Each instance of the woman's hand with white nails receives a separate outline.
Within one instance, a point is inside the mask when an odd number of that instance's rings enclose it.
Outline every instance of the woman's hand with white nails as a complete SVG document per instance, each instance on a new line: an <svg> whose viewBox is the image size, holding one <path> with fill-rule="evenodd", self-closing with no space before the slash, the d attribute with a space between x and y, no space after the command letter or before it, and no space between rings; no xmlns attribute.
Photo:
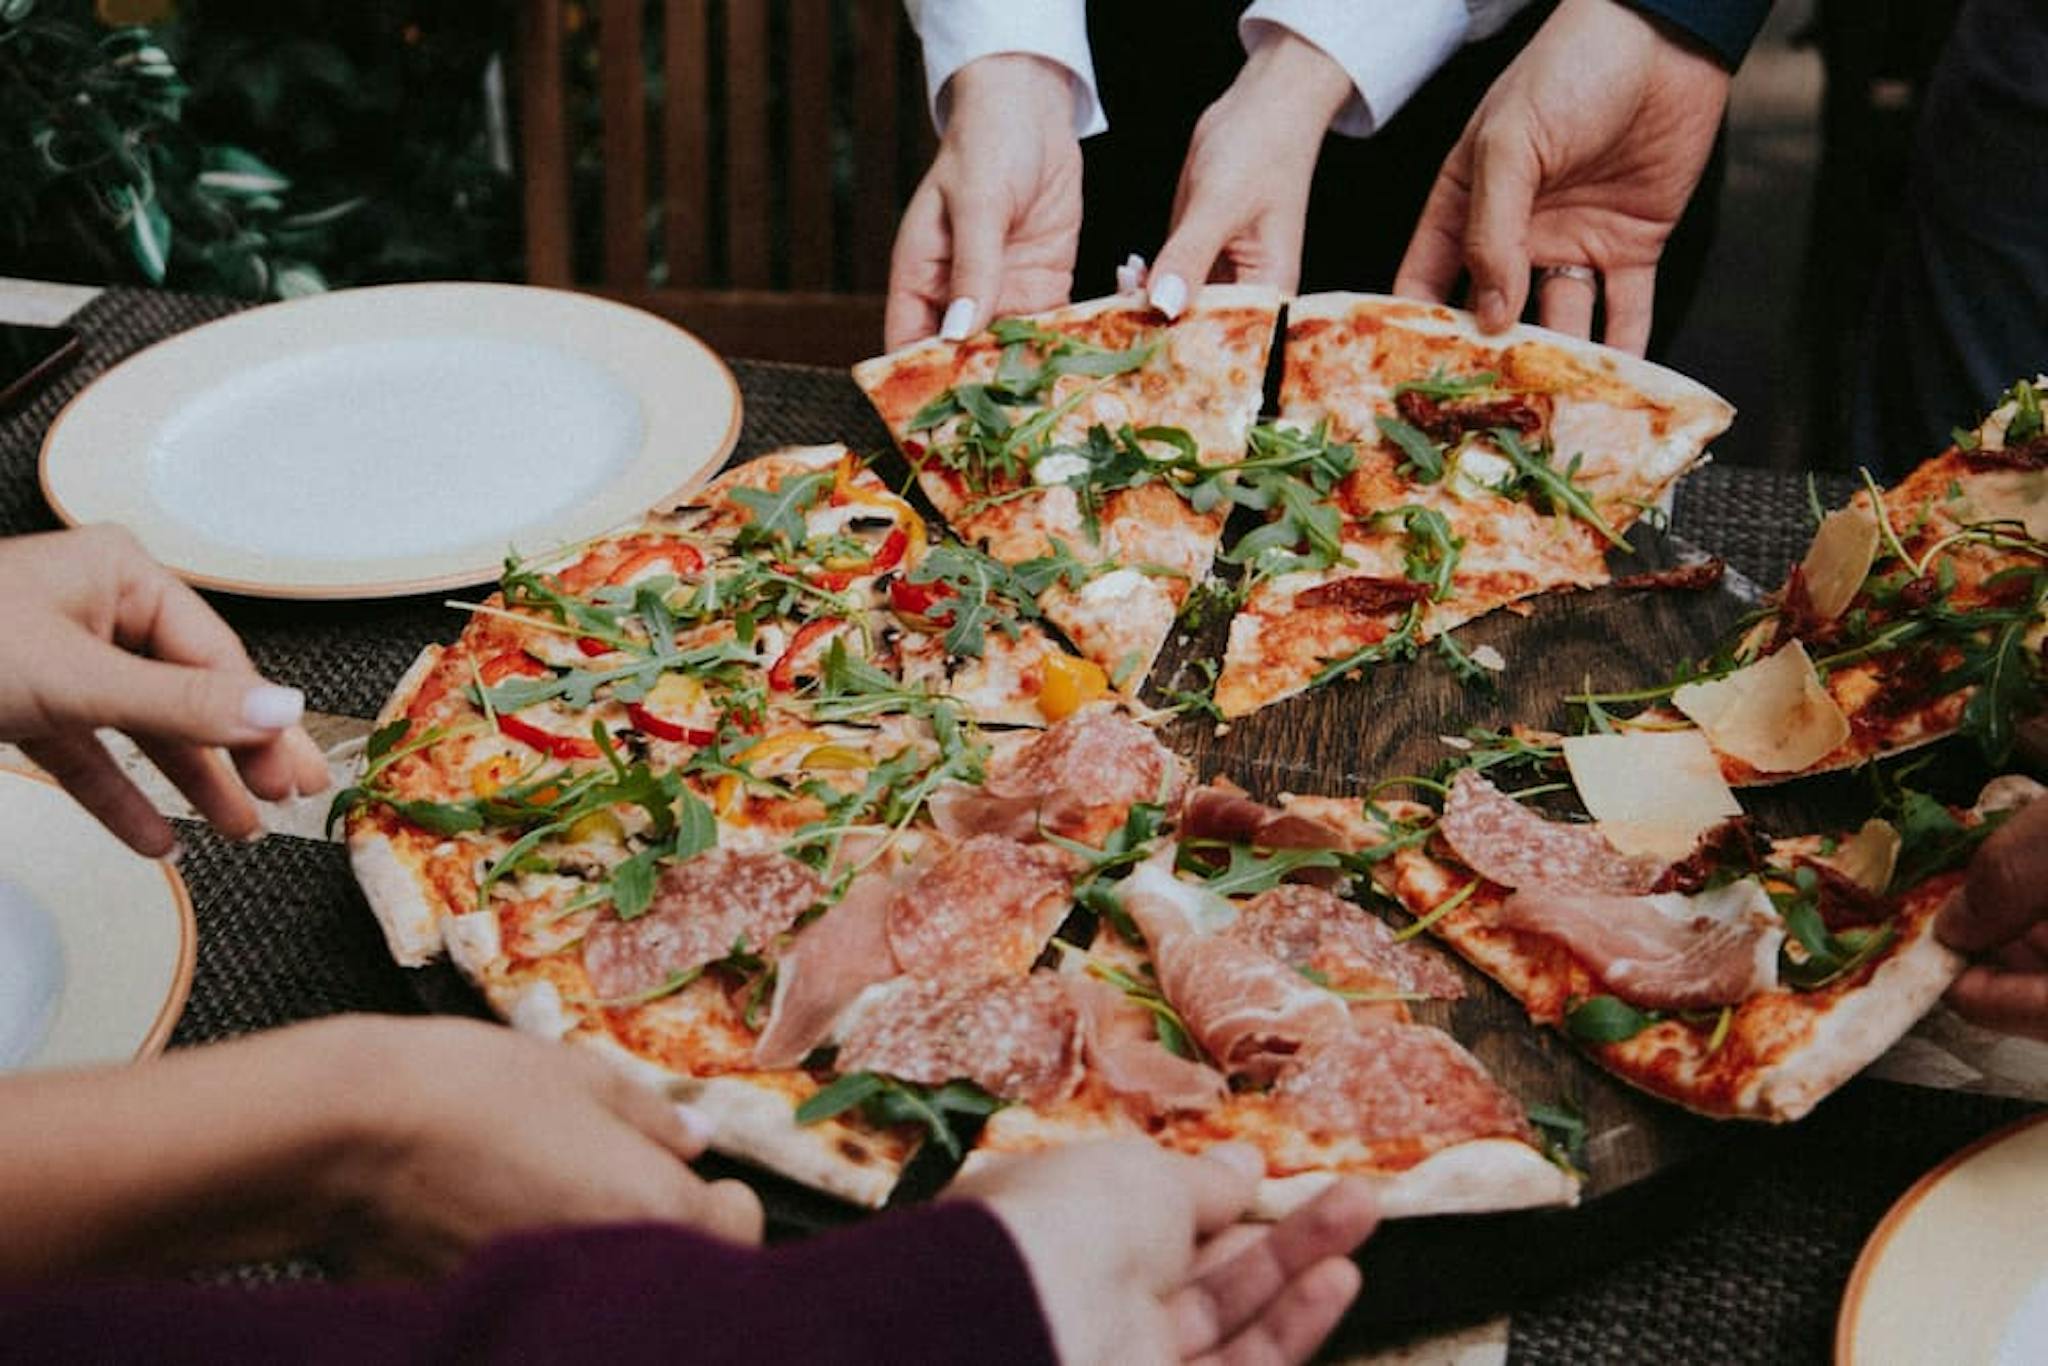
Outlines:
<svg viewBox="0 0 2048 1366"><path fill-rule="evenodd" d="M111 525L0 540L0 730L125 842L145 856L162 856L174 846L172 829L116 763L93 732L103 726L126 732L208 820L232 838L253 838L263 828L249 793L271 800L322 790L329 781L324 757L298 724L304 703L298 691L270 684L256 672L234 633L192 589L154 562L127 532Z"/></svg>
<svg viewBox="0 0 2048 1366"><path fill-rule="evenodd" d="M1483 98L1435 182L1396 278L1395 293L1444 302L1463 271L1470 276L1470 304L1485 330L1500 331L1520 318L1529 295L1531 266L1582 265L1599 271L1606 302L1606 343L1641 355L1651 332L1656 267L1666 242L1704 171L1725 107L1731 76L1717 61L1616 0L1565 0ZM1544 281L1537 301L1542 324L1582 337L1591 333L1597 290L1587 281L1561 276Z"/></svg>
<svg viewBox="0 0 2048 1366"><path fill-rule="evenodd" d="M1062 1361L1144 1361L1259 1362L1278 1366L1307 1360L1360 1289L1358 1270L1347 1257L1376 1224L1377 1206L1364 1183L1342 1181L1274 1226L1239 1225L1252 1202L1264 1163L1255 1149L1225 1144L1199 1157L1167 1152L1142 1139L1080 1144L999 1161L953 1184L946 1197L980 1200L1004 1223L1028 1268ZM1090 1210L1114 1210L1115 1218L1088 1219Z"/></svg>
<svg viewBox="0 0 2048 1366"><path fill-rule="evenodd" d="M1332 58L1290 31L1273 28L1254 50L1231 87L1200 117L1180 174L1170 232L1149 273L1149 301L1168 316L1177 316L1190 300L1191 287L1207 281L1268 283L1290 292L1298 281L1304 226L1311 182L1326 129L1353 91L1350 80Z"/></svg>
<svg viewBox="0 0 2048 1366"><path fill-rule="evenodd" d="M885 317L885 348L892 350L935 334L959 341L1001 314L1037 311L1064 303L1069 298L1081 219L1082 160L1074 128L1071 79L1061 66L1031 55L999 54L968 63L949 81L950 117L937 154L903 214L894 244Z"/></svg>

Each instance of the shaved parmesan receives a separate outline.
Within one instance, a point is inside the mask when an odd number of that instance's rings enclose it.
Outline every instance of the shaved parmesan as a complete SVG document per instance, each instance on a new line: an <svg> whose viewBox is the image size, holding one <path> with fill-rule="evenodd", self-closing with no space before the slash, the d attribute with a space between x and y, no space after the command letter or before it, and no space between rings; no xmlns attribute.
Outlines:
<svg viewBox="0 0 2048 1366"><path fill-rule="evenodd" d="M1822 521L1799 569L1809 606L1818 622L1832 622L1846 610L1867 576L1880 544L1880 528L1873 510L1860 503L1852 503L1828 514Z"/></svg>
<svg viewBox="0 0 2048 1366"><path fill-rule="evenodd" d="M1674 863L1691 852L1700 834L1743 811L1721 774L1713 749L1699 730L1620 732L1569 737L1562 742L1565 760L1582 803L1609 842L1626 854L1648 854Z"/></svg>
<svg viewBox="0 0 2048 1366"><path fill-rule="evenodd" d="M1873 818L1866 821L1856 834L1843 842L1826 861L1844 875L1873 892L1882 892L1890 884L1902 842L1899 832L1890 824L1880 819Z"/></svg>
<svg viewBox="0 0 2048 1366"><path fill-rule="evenodd" d="M1962 494L1949 509L1951 515L1964 524L1995 521L2017 522L2024 526L2028 535L2036 539L2048 539L2048 470L2000 470L1976 475L1964 485Z"/></svg>
<svg viewBox="0 0 2048 1366"><path fill-rule="evenodd" d="M1681 686L1672 694L1672 704L1699 727L1716 750L1765 773L1792 773L1811 767L1849 738L1849 723L1821 681L1802 643L1795 640L1773 654L1721 678Z"/></svg>

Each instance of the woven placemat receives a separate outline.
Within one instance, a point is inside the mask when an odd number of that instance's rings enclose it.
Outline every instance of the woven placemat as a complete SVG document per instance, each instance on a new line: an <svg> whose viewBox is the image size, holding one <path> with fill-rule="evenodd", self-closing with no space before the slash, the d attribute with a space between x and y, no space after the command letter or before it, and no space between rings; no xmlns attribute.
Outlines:
<svg viewBox="0 0 2048 1366"><path fill-rule="evenodd" d="M1863 1080L1844 1088L1805 1121L1782 1129L1749 1131L1684 1174L1699 1219L1666 1243L1512 1314L1510 1361L1520 1363L1762 1363L1827 1361L1845 1283L1865 1240L1897 1197L1941 1160L1981 1136L2038 1108L2024 1102Z"/></svg>

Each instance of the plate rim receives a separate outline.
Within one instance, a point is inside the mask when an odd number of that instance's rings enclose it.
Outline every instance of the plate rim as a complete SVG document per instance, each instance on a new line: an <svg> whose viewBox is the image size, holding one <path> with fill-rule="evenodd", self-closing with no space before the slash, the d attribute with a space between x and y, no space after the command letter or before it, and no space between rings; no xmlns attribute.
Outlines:
<svg viewBox="0 0 2048 1366"><path fill-rule="evenodd" d="M1865 1241L1844 1288L1832 1346L1834 1366L1853 1366L1857 1323L1869 1283L1893 1238L1928 1196L1959 1167L1986 1150L2009 1141L2037 1126L2048 1124L2048 1110L2043 1110L2003 1125L1954 1152L1920 1177L1892 1204Z"/></svg>
<svg viewBox="0 0 2048 1366"><path fill-rule="evenodd" d="M179 941L172 979L163 1004L128 1061L138 1062L162 1053L189 1000L196 967L197 932L196 915L190 891L177 867L168 859L151 860L165 880L178 922ZM60 783L43 771L0 760L0 774L26 779L70 796ZM92 814L73 800L77 815L88 821L96 821Z"/></svg>
<svg viewBox="0 0 2048 1366"><path fill-rule="evenodd" d="M717 473L729 461L738 444L744 421L744 396L729 363L710 344L672 319L610 297L574 289L506 281L435 280L360 286L306 297L315 300L375 292L403 292L423 288L499 294L510 297L538 294L570 299L655 322L703 353L730 399L727 426L702 466L678 484L648 502L647 511L674 503ZM401 580L386 579L340 584L314 583L279 584L208 573L166 563L182 581L198 588L266 600L299 601L367 600L404 597L471 586L492 578L498 561L475 568ZM61 427L82 401L131 361L158 348L299 300L281 300L255 304L157 339L110 364L67 399L45 431L37 453L37 481L43 499L64 527L88 525L56 495L51 478L51 455ZM585 534L601 535L614 527L603 527Z"/></svg>

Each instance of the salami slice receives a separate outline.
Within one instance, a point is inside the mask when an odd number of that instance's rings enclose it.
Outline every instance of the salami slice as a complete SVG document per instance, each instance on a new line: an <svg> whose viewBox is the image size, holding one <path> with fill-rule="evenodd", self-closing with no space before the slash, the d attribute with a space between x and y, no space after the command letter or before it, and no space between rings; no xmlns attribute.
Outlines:
<svg viewBox="0 0 2048 1366"><path fill-rule="evenodd" d="M1050 845L1027 845L998 835L977 835L956 845L914 871L890 902L886 930L891 949L902 971L918 977L980 977L1026 974L1071 905L1071 875L1077 863L1073 856Z"/></svg>
<svg viewBox="0 0 2048 1366"><path fill-rule="evenodd" d="M860 1007L849 1024L836 1064L842 1073L873 1071L925 1086L964 1079L1003 1099L1040 1104L1064 1098L1078 1087L1082 1073L1081 1014L1065 985L1051 973L963 982L906 979Z"/></svg>
<svg viewBox="0 0 2048 1366"><path fill-rule="evenodd" d="M1438 829L1458 858L1479 875L1505 887L1552 886L1591 892L1629 894L1649 891L1663 873L1666 864L1656 859L1622 854L1593 827L1547 819L1504 794L1476 770L1465 769L1454 778Z"/></svg>
<svg viewBox="0 0 2048 1366"><path fill-rule="evenodd" d="M1256 948L1298 971L1311 971L1333 988L1349 991L1383 991L1454 1000L1464 994L1463 982L1454 968L1440 954L1420 944L1397 942L1391 929L1374 914L1317 887L1285 883L1262 894L1243 906L1238 918L1224 933Z"/></svg>
<svg viewBox="0 0 2048 1366"><path fill-rule="evenodd" d="M1344 849L1346 841L1341 831L1303 814L1279 810L1259 803L1225 780L1220 779L1188 793L1179 818L1181 839L1215 839L1273 849Z"/></svg>
<svg viewBox="0 0 2048 1366"><path fill-rule="evenodd" d="M1310 1041L1279 1075L1271 1094L1282 1112L1315 1136L1353 1138L1366 1142L1430 1139L1442 1144L1495 1135L1529 1141L1533 1136L1521 1107L1491 1079L1479 1062L1446 1032L1420 1025L1389 1023L1326 1035Z"/></svg>
<svg viewBox="0 0 2048 1366"><path fill-rule="evenodd" d="M720 848L662 868L649 910L628 922L611 915L593 924L584 941L583 961L594 991L603 999L618 1000L656 990L673 977L727 957L738 943L757 953L772 949L774 940L824 895L823 881L813 869L773 851L741 852Z"/></svg>
<svg viewBox="0 0 2048 1366"><path fill-rule="evenodd" d="M1054 832L1074 839L1091 835L1091 815L1106 810L1113 813L1112 825L1120 824L1130 805L1142 802L1170 805L1178 800L1184 777L1180 762L1149 729L1111 709L1089 709L1063 720L1004 761L993 762L983 791L997 802L1033 801L1037 806L1037 819Z"/></svg>

